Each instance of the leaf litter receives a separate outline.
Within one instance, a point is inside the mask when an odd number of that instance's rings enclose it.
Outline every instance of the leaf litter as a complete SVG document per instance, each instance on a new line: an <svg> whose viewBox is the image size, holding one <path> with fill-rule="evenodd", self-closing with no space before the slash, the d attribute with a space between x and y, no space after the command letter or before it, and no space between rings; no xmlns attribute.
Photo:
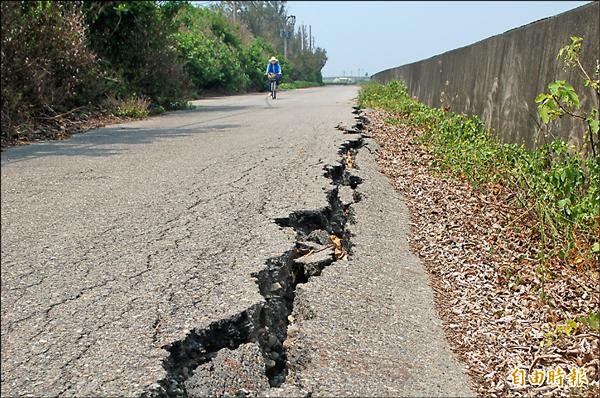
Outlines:
<svg viewBox="0 0 600 398"><path fill-rule="evenodd" d="M366 133L371 134L380 147L375 152L380 169L403 196L411 212L411 229L409 241L412 250L418 254L429 273L437 308L453 350L465 363L475 391L481 396L574 396L595 397L599 395L600 357L598 319L600 300L598 263L583 268L578 260L567 262L552 257L540 268L539 236L536 232L533 209L524 209L515 202L513 193L498 185L477 189L463 181L434 170L434 157L417 140L420 130L404 124L390 124L385 122L396 115L378 110L368 110L370 122ZM551 371L560 366L565 373L563 386L547 381L534 386L526 379L524 385L512 384L514 369L525 369L526 377L537 370ZM577 388L571 387L566 377L571 372L583 368L589 384Z"/></svg>

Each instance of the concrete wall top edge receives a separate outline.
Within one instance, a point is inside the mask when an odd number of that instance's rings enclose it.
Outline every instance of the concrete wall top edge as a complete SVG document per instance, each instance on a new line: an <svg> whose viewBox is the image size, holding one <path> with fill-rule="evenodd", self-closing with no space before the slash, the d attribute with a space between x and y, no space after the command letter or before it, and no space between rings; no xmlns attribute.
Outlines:
<svg viewBox="0 0 600 398"><path fill-rule="evenodd" d="M565 67L555 58L559 49L570 41L569 37L575 35L584 37L581 61L586 71L593 72L600 57L600 2L592 2L557 15L545 18L465 46L416 62L385 70L373 75L372 80L384 83L394 80L402 80L406 82L411 96L431 107L445 106L453 112L479 116L492 131L505 142L524 143L533 148L556 137L563 138L571 143L584 144L586 131L585 125L569 118L562 118L550 124L544 124L540 121L535 100L539 93L547 90L547 85L554 80L564 80L572 84L579 96L582 109L586 112L598 102L589 87L584 87L584 80L579 70Z"/></svg>
<svg viewBox="0 0 600 398"><path fill-rule="evenodd" d="M380 74L384 74L396 69L410 66L416 64L429 61L450 55L451 53L458 52L472 46L482 45L489 41L499 38L508 34L517 34L522 30L530 28L537 24L547 23L554 19L559 18L563 15L585 10L587 8L592 9L595 5L600 13L600 1L591 1L591 2L553 16L543 18L518 27L512 28L502 33L497 34L480 40L439 54L410 63L386 69L371 75L371 78L375 77Z"/></svg>

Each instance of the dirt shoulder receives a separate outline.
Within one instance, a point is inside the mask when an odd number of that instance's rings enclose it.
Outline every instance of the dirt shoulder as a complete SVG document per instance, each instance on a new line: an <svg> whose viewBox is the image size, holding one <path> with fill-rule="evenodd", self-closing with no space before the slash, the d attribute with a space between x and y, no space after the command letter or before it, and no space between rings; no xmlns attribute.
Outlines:
<svg viewBox="0 0 600 398"><path fill-rule="evenodd" d="M35 127L23 125L16 138L8 138L3 135L0 139L1 149L30 144L34 142L53 140L61 140L66 139L75 134L81 133L108 125L130 121L135 119L131 118L114 116L114 115L96 111L82 111L82 112L49 118L43 121L37 120Z"/></svg>

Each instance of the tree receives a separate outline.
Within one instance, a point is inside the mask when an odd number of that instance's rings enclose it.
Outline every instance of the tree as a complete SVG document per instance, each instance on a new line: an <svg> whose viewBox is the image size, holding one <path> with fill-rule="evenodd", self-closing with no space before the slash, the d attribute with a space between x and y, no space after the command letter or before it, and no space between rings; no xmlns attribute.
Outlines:
<svg viewBox="0 0 600 398"><path fill-rule="evenodd" d="M250 81L243 64L244 56L244 49L235 26L227 22L222 15L206 8L199 8L188 5L181 10L176 19L179 29L173 36L183 56L185 68L191 78L196 89L201 91L208 89L216 90L221 89L232 92L246 89Z"/></svg>
<svg viewBox="0 0 600 398"><path fill-rule="evenodd" d="M84 1L84 8L89 26L91 47L103 61L106 68L112 71L119 83L115 88L117 95L122 96L134 94L150 96L155 102L163 103L183 97L190 86L190 81L185 72L172 36L175 26L172 21L179 8L183 6L182 2L130 1Z"/></svg>
<svg viewBox="0 0 600 398"><path fill-rule="evenodd" d="M596 156L596 144L600 139L599 131L600 123L599 119L600 97L600 66L597 59L597 65L595 73L596 79L593 79L583 67L580 60L580 53L583 40L581 37L571 36L571 43L560 49L556 58L561 61L568 67L576 67L580 72L584 80L585 86L591 88L595 94L596 100L596 106L591 108L588 112L582 111L579 98L572 85L563 80L557 80L548 85L549 93L541 93L535 100L538 104L538 112L543 122L547 123L552 120L568 115L586 123L589 135L588 136L591 150L594 157Z"/></svg>
<svg viewBox="0 0 600 398"><path fill-rule="evenodd" d="M279 51L283 48L283 40L280 35L280 31L284 30L293 33L288 40L288 60L278 57L284 65L285 76L292 80L303 80L322 83L321 71L327 61L326 50L319 48L310 48L307 43L311 39L307 37L305 28L294 32L289 18L286 1L223 1L212 7L231 21L235 21L247 27L254 37L262 38L271 44L273 48ZM277 55L273 52L269 55Z"/></svg>

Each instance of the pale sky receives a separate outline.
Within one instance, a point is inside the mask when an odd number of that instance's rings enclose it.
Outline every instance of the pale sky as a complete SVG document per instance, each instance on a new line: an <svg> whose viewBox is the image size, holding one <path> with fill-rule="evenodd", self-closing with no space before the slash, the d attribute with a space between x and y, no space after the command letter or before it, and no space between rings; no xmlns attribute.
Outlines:
<svg viewBox="0 0 600 398"><path fill-rule="evenodd" d="M296 26L302 24L311 25L316 46L324 48L329 56L323 71L323 77L354 74L370 75L389 68L417 61L470 44L520 26L576 8L590 1L444 1L440 2L418 1L375 2L370 1L288 1L288 15L296 15ZM570 40L565 37L565 44Z"/></svg>

